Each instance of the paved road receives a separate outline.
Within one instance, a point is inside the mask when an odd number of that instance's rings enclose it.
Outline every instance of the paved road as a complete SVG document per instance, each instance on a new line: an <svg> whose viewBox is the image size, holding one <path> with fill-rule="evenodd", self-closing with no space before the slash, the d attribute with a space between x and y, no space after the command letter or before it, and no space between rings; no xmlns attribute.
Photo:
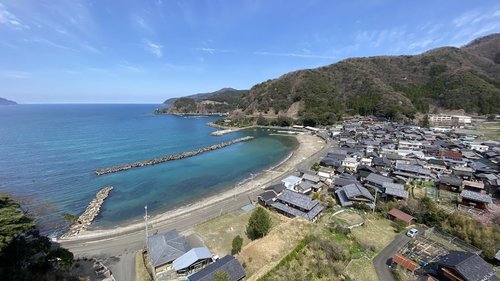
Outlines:
<svg viewBox="0 0 500 281"><path fill-rule="evenodd" d="M110 269L117 280L122 281L131 281L135 280L135 271L134 254L145 247L145 230L139 231L135 230L118 236L113 235L97 239L92 238L75 241L63 241L62 245L67 248L79 257L94 257L103 261ZM150 234L158 231L160 232L175 229L181 232L189 229L196 225L224 214L234 212L238 210L243 206L249 204L250 202L247 196L239 196L236 198L230 198L183 215L180 215L170 222L163 222L161 229L153 224L150 230ZM248 195L253 198L262 192L259 188Z"/></svg>
<svg viewBox="0 0 500 281"><path fill-rule="evenodd" d="M379 280L384 281L394 281L393 276L389 268L392 256L413 238L406 236L406 231L396 236L394 240L375 257L373 261L374 266ZM421 235L424 233L424 229L420 227L417 227L419 234L417 235Z"/></svg>
<svg viewBox="0 0 500 281"><path fill-rule="evenodd" d="M131 281L135 280L135 261L134 256L137 251L145 248L146 240L145 230L139 230L133 229L119 235L113 234L104 237L61 241L62 246L70 250L78 257L92 257L97 258L107 265L112 272L117 281ZM150 225L149 234L175 229L180 232L188 230L197 225L224 214L231 213L238 211L252 200L256 201L257 195L263 191L259 188L257 188L227 199L219 201L188 213L182 214L167 222L161 222L161 227L154 224ZM281 179L291 174L298 169L310 168L313 162L318 162L319 158L325 155L330 146L325 144L324 148L314 154L310 157L303 160L295 166L295 169L273 180L273 182L277 182ZM278 166L277 171L281 170Z"/></svg>

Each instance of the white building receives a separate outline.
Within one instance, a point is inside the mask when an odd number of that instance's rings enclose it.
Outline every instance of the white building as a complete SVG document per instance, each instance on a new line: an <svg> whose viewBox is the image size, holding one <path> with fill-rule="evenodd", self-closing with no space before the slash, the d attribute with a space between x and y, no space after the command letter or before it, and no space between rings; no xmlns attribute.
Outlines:
<svg viewBox="0 0 500 281"><path fill-rule="evenodd" d="M346 157L342 162L342 167L346 168L345 169L353 172L356 171L358 164L359 164L356 158L352 157Z"/></svg>
<svg viewBox="0 0 500 281"><path fill-rule="evenodd" d="M429 116L429 122L436 125L452 126L455 127L455 126L462 127L466 125L470 125L472 122L472 117L463 115L456 115L436 114L432 114L430 115Z"/></svg>
<svg viewBox="0 0 500 281"><path fill-rule="evenodd" d="M471 149L479 152L486 152L489 148L489 147L480 143L470 143L469 146Z"/></svg>
<svg viewBox="0 0 500 281"><path fill-rule="evenodd" d="M398 144L398 149L403 150L419 150L422 148L422 144L421 142L411 141L406 141L400 140Z"/></svg>
<svg viewBox="0 0 500 281"><path fill-rule="evenodd" d="M294 176L289 176L281 181L286 188L292 190L293 190L300 184L302 180L300 177Z"/></svg>

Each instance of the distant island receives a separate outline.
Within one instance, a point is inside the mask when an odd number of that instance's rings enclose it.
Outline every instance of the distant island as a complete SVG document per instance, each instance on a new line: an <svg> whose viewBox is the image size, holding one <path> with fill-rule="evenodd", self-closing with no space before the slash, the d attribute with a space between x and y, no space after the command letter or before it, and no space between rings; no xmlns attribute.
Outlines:
<svg viewBox="0 0 500 281"><path fill-rule="evenodd" d="M13 101L0 97L0 106L3 105L15 105L18 104L14 101Z"/></svg>
<svg viewBox="0 0 500 281"><path fill-rule="evenodd" d="M451 47L444 47L433 49L418 55L384 56L346 59L330 65L312 69L299 70L285 74L278 78L265 81L254 86L248 91L239 91L232 89L222 89L224 98L219 100L217 92L167 100L165 109L160 110L161 113L204 113L229 111L229 115L219 124L240 127L254 124L263 125L285 125L298 124L308 126L326 126L342 120L344 116L373 115L403 122L410 122L423 119L426 114L449 112L488 115L500 114L500 34L493 34L475 40L461 48Z"/></svg>

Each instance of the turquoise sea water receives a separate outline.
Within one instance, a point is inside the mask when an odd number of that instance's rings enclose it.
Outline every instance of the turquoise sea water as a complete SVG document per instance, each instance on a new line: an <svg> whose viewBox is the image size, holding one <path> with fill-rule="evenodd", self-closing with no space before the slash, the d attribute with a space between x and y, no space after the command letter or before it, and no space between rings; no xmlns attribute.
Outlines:
<svg viewBox="0 0 500 281"><path fill-rule="evenodd" d="M104 205L101 214L95 222L95 227L111 227L131 220L140 219L146 204L153 215L191 202L231 187L250 176L283 160L298 145L292 137L268 135L273 131L250 129L217 137L209 135L217 129L207 126L206 122L215 121L217 117L186 118L166 115L156 116L150 113L159 105L21 105L0 107L0 192L6 192L29 199L41 222L45 233L60 232L65 226L61 219L63 213L80 214L99 189L107 185L113 185L114 189ZM234 145L194 157L97 177L93 172L97 169L182 152L242 137L247 135L256 136L254 141Z"/></svg>

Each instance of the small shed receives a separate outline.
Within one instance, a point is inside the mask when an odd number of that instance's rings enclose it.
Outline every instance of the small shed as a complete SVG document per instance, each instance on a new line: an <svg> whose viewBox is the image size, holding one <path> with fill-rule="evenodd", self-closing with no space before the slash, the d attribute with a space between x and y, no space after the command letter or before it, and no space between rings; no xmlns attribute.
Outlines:
<svg viewBox="0 0 500 281"><path fill-rule="evenodd" d="M394 220L398 220L407 223L407 225L412 225L415 219L414 217L398 209L394 208L388 212L389 217Z"/></svg>
<svg viewBox="0 0 500 281"><path fill-rule="evenodd" d="M395 254L392 259L393 263L394 263L402 267L411 272L413 272L417 269L418 265L417 263L399 254Z"/></svg>

